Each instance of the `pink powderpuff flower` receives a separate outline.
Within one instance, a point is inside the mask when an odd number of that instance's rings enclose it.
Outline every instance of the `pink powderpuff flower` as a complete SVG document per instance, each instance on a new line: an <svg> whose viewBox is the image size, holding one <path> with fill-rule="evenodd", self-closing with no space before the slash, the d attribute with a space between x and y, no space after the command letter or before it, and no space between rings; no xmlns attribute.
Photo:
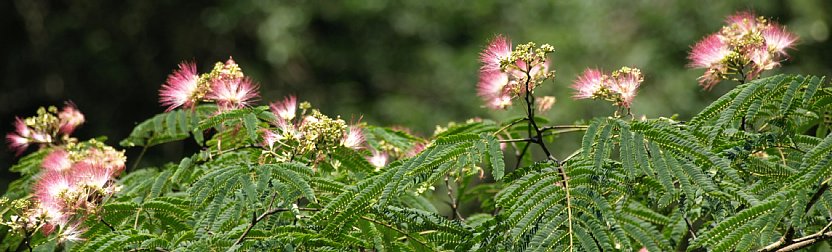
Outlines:
<svg viewBox="0 0 832 252"><path fill-rule="evenodd" d="M34 187L34 195L39 202L46 203L53 203L62 206L64 200L60 197L75 190L75 186L70 179L62 173L57 172L47 171L36 183Z"/></svg>
<svg viewBox="0 0 832 252"><path fill-rule="evenodd" d="M728 44L720 34L713 34L706 37L694 45L688 57L691 62L689 63L689 67L698 68L711 68L718 64L722 64L723 60L732 52Z"/></svg>
<svg viewBox="0 0 832 252"><path fill-rule="evenodd" d="M602 74L600 70L596 69L587 68L575 81L571 87L577 91L573 96L574 99L582 99L595 98L598 92L607 86L608 78L606 75Z"/></svg>
<svg viewBox="0 0 832 252"><path fill-rule="evenodd" d="M542 113L548 111L548 109L549 111L556 101L556 98L553 96L543 96L535 101L535 104L538 111Z"/></svg>
<svg viewBox="0 0 832 252"><path fill-rule="evenodd" d="M70 135L76 128L85 122L85 118L83 114L78 110L74 103L68 101L66 104L58 114L60 122L59 132L66 135Z"/></svg>
<svg viewBox="0 0 832 252"><path fill-rule="evenodd" d="M68 242L67 241L71 242L84 241L83 234L88 230L82 226L80 220L79 222L75 222L65 225L61 226L57 237L58 239L58 243Z"/></svg>
<svg viewBox="0 0 832 252"><path fill-rule="evenodd" d="M389 157L387 153L380 151L376 150L372 150L372 154L369 158L368 156L368 161L374 166L375 166L377 170L382 168L387 164L388 160Z"/></svg>
<svg viewBox="0 0 832 252"><path fill-rule="evenodd" d="M282 101L277 101L270 104L270 109L278 118L286 121L290 121L294 119L296 115L297 109L297 98L293 95L285 97Z"/></svg>
<svg viewBox="0 0 832 252"><path fill-rule="evenodd" d="M49 235L55 230L57 226L61 226L65 225L68 220L68 216L63 212L63 209L57 202L51 201L47 202L37 202L37 207L33 210L34 212L32 215L36 217L40 221L46 222L41 228L42 233L45 235Z"/></svg>
<svg viewBox="0 0 832 252"><path fill-rule="evenodd" d="M191 62L183 62L178 65L180 68L169 75L166 82L159 91L160 95L160 103L164 106L168 106L166 112L174 109L178 107L191 108L199 101L199 77L197 73L195 63Z"/></svg>
<svg viewBox="0 0 832 252"><path fill-rule="evenodd" d="M788 55L785 50L787 48L793 48L794 44L798 41L798 37L794 34L787 31L784 26L781 26L776 23L770 23L762 32L762 36L768 49L776 53L781 56L788 57Z"/></svg>
<svg viewBox="0 0 832 252"><path fill-rule="evenodd" d="M281 135L278 134L270 130L266 129L264 129L262 137L263 137L263 141L262 146L268 146L269 150L273 149L275 143L279 141L281 139Z"/></svg>
<svg viewBox="0 0 832 252"><path fill-rule="evenodd" d="M481 71L479 83L477 85L477 94L482 98L487 107L495 110L504 109L512 105L510 91L507 85L509 84L509 78L508 74L500 72L499 70L492 70L488 71Z"/></svg>
<svg viewBox="0 0 832 252"><path fill-rule="evenodd" d="M107 169L115 176L119 175L125 168L126 159L124 155L123 151L117 151L111 148L107 148L103 150L93 148L88 150L86 157L77 163L82 163Z"/></svg>
<svg viewBox="0 0 832 252"><path fill-rule="evenodd" d="M643 77L640 70L636 68L623 67L623 68L615 72L613 75L614 80L610 86L610 90L620 95L621 99L621 104L618 105L629 108L636 94L637 89L643 81Z"/></svg>
<svg viewBox="0 0 832 252"><path fill-rule="evenodd" d="M501 67L501 61L510 57L512 51L512 47L511 43L509 39L502 35L496 35L491 41L485 49L481 52L480 56L480 60L483 64L481 68L482 71L500 71Z"/></svg>
<svg viewBox="0 0 832 252"><path fill-rule="evenodd" d="M344 135L341 142L343 146L352 149L357 150L361 148L365 140L364 135L361 128L357 125L353 125L348 128L348 130Z"/></svg>
<svg viewBox="0 0 832 252"><path fill-rule="evenodd" d="M246 107L253 103L259 95L258 91L259 85L244 77L245 78L232 79L228 80L222 79L218 80L214 80L210 91L205 97L213 100L219 105L221 109L226 111Z"/></svg>
<svg viewBox="0 0 832 252"><path fill-rule="evenodd" d="M76 186L82 186L103 192L105 192L110 182L114 178L112 170L99 166L86 163L78 163L72 168L73 172L70 176Z"/></svg>
<svg viewBox="0 0 832 252"><path fill-rule="evenodd" d="M753 32L757 30L758 24L757 20L757 16L754 12L748 11L741 11L727 17L725 22L729 25L737 28L739 32L744 33Z"/></svg>
<svg viewBox="0 0 832 252"><path fill-rule="evenodd" d="M62 149L56 149L48 154L43 160L41 166L49 171L59 172L63 172L69 170L73 164L69 158L69 153Z"/></svg>
<svg viewBox="0 0 832 252"><path fill-rule="evenodd" d="M765 46L760 46L751 48L747 53L748 57L753 64L752 69L747 75L747 79L753 79L766 70L771 70L780 65L780 63L774 59L773 55L769 52Z"/></svg>
<svg viewBox="0 0 832 252"><path fill-rule="evenodd" d="M23 120L16 116L14 125L15 127L15 132L9 132L6 136L6 140L9 145L9 149L15 152L18 156L24 152L28 147L31 142L32 142L30 138L32 134L31 129L27 126Z"/></svg>

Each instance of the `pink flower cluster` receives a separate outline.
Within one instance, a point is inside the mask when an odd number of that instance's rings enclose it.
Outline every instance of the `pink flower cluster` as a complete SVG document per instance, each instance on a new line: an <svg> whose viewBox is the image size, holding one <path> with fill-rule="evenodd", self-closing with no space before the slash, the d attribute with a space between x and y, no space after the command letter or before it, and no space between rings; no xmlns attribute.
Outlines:
<svg viewBox="0 0 832 252"><path fill-rule="evenodd" d="M179 69L170 74L160 90L160 103L167 107L166 112L179 107L192 108L200 102L215 102L219 107L220 111L227 111L248 106L259 97L258 88L260 87L249 78L245 76L240 68L233 59L229 58L225 63L218 62L210 73L199 75L196 70L196 65L192 62L183 62L179 64Z"/></svg>
<svg viewBox="0 0 832 252"><path fill-rule="evenodd" d="M537 81L549 75L548 68L549 64L544 55L534 55L538 57L521 57L513 54L511 41L502 35L497 35L489 44L480 55L481 66L477 88L478 95L483 99L486 107L493 109L505 109L512 105L512 100L515 95L525 93L527 88L524 86L529 80L529 89L533 89ZM547 44L543 47L549 47Z"/></svg>
<svg viewBox="0 0 832 252"><path fill-rule="evenodd" d="M311 109L309 104L305 102L299 104L296 96L289 96L270 104L270 110L278 119L273 123L276 129L263 129L262 134L263 141L261 145L265 157L273 157L279 160L291 160L291 155L301 155L311 153L328 148L343 147L352 149L368 155L365 159L379 170L389 163L392 158L399 157L412 157L421 152L426 146L422 143L415 144L407 150L399 150L387 145L379 146L371 146L366 141L364 130L358 122L347 125L342 119L332 119L321 114L317 110ZM317 163L323 157L315 157ZM407 129L397 129L407 132Z"/></svg>
<svg viewBox="0 0 832 252"><path fill-rule="evenodd" d="M38 111L38 115L24 119L16 118L14 123L15 131L6 134L6 139L10 149L16 152L17 156L21 154L28 148L30 144L38 144L42 147L54 144L58 142L67 140L77 127L84 123L85 119L84 115L80 112L72 102L67 102L63 108L59 111L54 106L47 109L42 108Z"/></svg>
<svg viewBox="0 0 832 252"><path fill-rule="evenodd" d="M600 70L588 68L574 81L572 88L577 91L572 97L576 99L602 99L614 102L615 105L624 108L630 108L636 94L637 89L643 81L643 77L640 70L636 68L624 67L614 72L610 75L604 74Z"/></svg>
<svg viewBox="0 0 832 252"><path fill-rule="evenodd" d="M707 36L693 46L688 58L690 67L707 69L704 75L699 78L700 85L707 89L711 88L722 80L734 78L741 81L751 80L759 76L761 72L780 66L780 62L788 58L786 48L792 48L799 38L795 35L787 31L785 27L761 17L752 12L739 12L726 18L726 25L718 32Z"/></svg>
<svg viewBox="0 0 832 252"><path fill-rule="evenodd" d="M67 235L67 232L72 233L84 228L81 225L88 214L97 212L103 200L113 195L118 189L114 182L116 177L125 169L125 157L122 151L118 151L102 144L93 143L92 146L73 145L65 147L57 147L44 158L42 165L44 169L34 187L36 206L30 216L44 223L41 229L46 236L58 227L62 228L59 236L72 240L72 235Z"/></svg>
<svg viewBox="0 0 832 252"><path fill-rule="evenodd" d="M288 142L300 142L305 139L321 137L319 132L304 132L302 129L310 127L303 127L322 122L322 115L316 115L316 113L309 115L306 114L306 109L299 109L297 98L292 95L278 101L274 102L270 104L270 109L277 119L275 123L278 131L274 131L266 129L263 134L264 141L262 145L273 151L276 143L279 143L284 145ZM364 134L358 122L341 130L339 145L356 150L363 148L364 142ZM344 122L337 118L336 122ZM299 114L297 110L302 110ZM328 120L328 117L323 120Z"/></svg>

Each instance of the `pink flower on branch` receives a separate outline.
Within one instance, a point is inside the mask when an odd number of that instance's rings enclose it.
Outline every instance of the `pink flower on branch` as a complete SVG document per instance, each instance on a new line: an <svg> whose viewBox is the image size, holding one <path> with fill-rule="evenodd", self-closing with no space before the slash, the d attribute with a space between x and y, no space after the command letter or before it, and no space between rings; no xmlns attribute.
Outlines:
<svg viewBox="0 0 832 252"><path fill-rule="evenodd" d="M206 98L213 100L217 103L222 110L229 110L242 108L250 105L259 97L258 88L260 87L249 79L244 77L245 78L226 80L222 79L213 81L210 92L206 95Z"/></svg>
<svg viewBox="0 0 832 252"><path fill-rule="evenodd" d="M553 96L544 96L542 97L541 97L535 101L535 105L538 111L541 112L545 112L551 109L551 108L554 104L556 102L556 98Z"/></svg>
<svg viewBox="0 0 832 252"><path fill-rule="evenodd" d="M178 107L191 108L199 101L201 93L199 89L199 75L197 74L195 62L183 62L179 64L179 69L169 75L166 82L159 91L160 95L160 103L164 106L168 107L165 111L170 111Z"/></svg>
<svg viewBox="0 0 832 252"><path fill-rule="evenodd" d="M367 158L369 162L378 169L380 169L384 167L387 163L389 157L387 153L382 151L373 150L371 156Z"/></svg>
<svg viewBox="0 0 832 252"><path fill-rule="evenodd" d="M784 49L793 48L794 44L798 42L798 37L794 34L787 31L786 28L775 23L771 23L770 25L765 28L762 32L762 36L764 39L768 50L770 50L776 53L781 56L788 57L788 55Z"/></svg>
<svg viewBox="0 0 832 252"><path fill-rule="evenodd" d="M727 17L725 21L732 28L737 30L741 33L745 33L752 32L756 31L759 25L756 13L749 11L741 11Z"/></svg>
<svg viewBox="0 0 832 252"><path fill-rule="evenodd" d="M626 108L629 108L636 94L637 89L643 81L643 77L640 70L636 68L623 67L619 70L613 72L613 81L611 82L610 88L612 91L620 96L619 105Z"/></svg>
<svg viewBox="0 0 832 252"><path fill-rule="evenodd" d="M42 161L42 167L49 171L59 172L63 172L69 170L73 164L69 158L69 153L62 149L56 149L48 154Z"/></svg>
<svg viewBox="0 0 832 252"><path fill-rule="evenodd" d="M30 138L32 134L31 129L27 126L23 120L19 118L15 118L14 126L16 127L14 132L7 133L6 138L7 143L9 144L9 148L19 155L25 151L31 142Z"/></svg>
<svg viewBox="0 0 832 252"><path fill-rule="evenodd" d="M538 47L533 43L522 44L513 49L510 41L502 35L498 35L489 42L480 55L481 64L479 78L477 85L477 94L485 102L485 107L496 110L505 109L512 105L512 98L522 96L536 87L545 80L553 76L549 69L549 63L545 54L555 51L549 44Z"/></svg>
<svg viewBox="0 0 832 252"><path fill-rule="evenodd" d="M512 105L510 89L507 87L509 81L508 74L500 72L499 70L488 70L490 71L483 70L480 75L480 80L477 86L477 94L484 100L486 107L497 110L498 109L505 109Z"/></svg>
<svg viewBox="0 0 832 252"><path fill-rule="evenodd" d="M511 56L512 48L511 41L502 35L497 35L490 41L488 45L485 49L480 55L480 60L482 64L481 71L500 71L501 67L501 61L507 59Z"/></svg>
<svg viewBox="0 0 832 252"><path fill-rule="evenodd" d="M58 113L58 117L60 121L60 125L59 132L66 135L70 135L76 128L85 122L85 118L83 114L78 110L74 103L70 102L67 102L63 109Z"/></svg>
<svg viewBox="0 0 832 252"><path fill-rule="evenodd" d="M297 98L293 95L285 97L282 101L277 101L270 104L270 108L273 113L281 120L290 121L294 119L296 115L297 109Z"/></svg>
<svg viewBox="0 0 832 252"><path fill-rule="evenodd" d="M759 77L763 71L773 69L780 66L780 62L788 59L787 48L792 48L798 40L797 36L789 32L782 26L763 17L758 17L755 13L747 11L737 13L726 18L726 25L718 32L707 36L693 46L688 58L691 62L687 66L694 68L705 68L705 73L699 79L700 85L706 89L710 89L722 80L733 80L744 82Z"/></svg>
<svg viewBox="0 0 832 252"><path fill-rule="evenodd" d="M351 125L345 133L342 139L342 145L348 148L356 150L360 149L364 143L365 139L362 129L357 125Z"/></svg>
<svg viewBox="0 0 832 252"><path fill-rule="evenodd" d="M624 67L615 71L610 75L605 74L596 69L586 69L575 81L571 87L577 91L572 98L579 99L604 99L612 102L617 106L629 109L636 95L637 90L643 80L643 77L640 70L636 68Z"/></svg>
<svg viewBox="0 0 832 252"><path fill-rule="evenodd" d="M694 45L688 58L692 62L688 63L690 67L699 68L710 68L722 62L731 52L731 50L722 36L718 34L713 34L708 36Z"/></svg>
<svg viewBox="0 0 832 252"><path fill-rule="evenodd" d="M579 99L583 99L594 98L603 87L607 86L607 79L608 77L602 74L600 70L596 69L587 68L575 81L571 87L576 91L572 98Z"/></svg>

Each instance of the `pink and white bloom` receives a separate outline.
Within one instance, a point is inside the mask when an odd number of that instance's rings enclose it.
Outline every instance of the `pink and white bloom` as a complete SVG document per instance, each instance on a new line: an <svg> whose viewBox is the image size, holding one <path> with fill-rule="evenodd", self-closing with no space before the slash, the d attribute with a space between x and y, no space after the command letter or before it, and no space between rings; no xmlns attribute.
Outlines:
<svg viewBox="0 0 832 252"><path fill-rule="evenodd" d="M512 97L510 88L508 87L509 81L509 75L498 70L489 70L487 71L481 71L479 82L477 85L477 93L483 100L488 108L495 109L505 109L512 105Z"/></svg>
<svg viewBox="0 0 832 252"><path fill-rule="evenodd" d="M643 78L640 69L625 67L613 74L614 78L610 86L610 90L620 95L621 100L619 105L629 108L636 94L637 89L643 80Z"/></svg>
<svg viewBox="0 0 832 252"><path fill-rule="evenodd" d="M481 52L480 56L480 60L482 63L481 71L500 71L501 67L501 61L510 57L512 51L512 47L511 43L509 39L502 35L497 35L491 40L486 48Z"/></svg>
<svg viewBox="0 0 832 252"><path fill-rule="evenodd" d="M75 222L70 224L61 226L57 237L59 243L67 242L68 241L73 242L85 240L82 235L87 231L87 228L83 227L80 222Z"/></svg>
<svg viewBox="0 0 832 252"><path fill-rule="evenodd" d="M741 11L727 17L725 22L730 26L736 27L740 33L744 33L756 31L758 26L757 16L754 12L748 11Z"/></svg>
<svg viewBox="0 0 832 252"><path fill-rule="evenodd" d="M787 48L793 48L794 44L798 41L798 37L794 34L790 32L788 32L784 26L781 26L776 23L770 23L762 32L762 36L768 49L782 56L787 57L788 55L785 50Z"/></svg>
<svg viewBox="0 0 832 252"><path fill-rule="evenodd" d="M160 95L160 103L164 106L168 107L165 111L170 111L178 107L191 108L200 100L199 93L200 95L198 80L199 82L199 77L197 73L195 63L191 62L183 62L178 65L180 68L169 75L166 82L159 91Z"/></svg>
<svg viewBox="0 0 832 252"><path fill-rule="evenodd" d="M86 157L77 163L84 163L90 165L104 168L108 170L115 176L119 175L125 168L126 157L124 155L123 151L117 151L111 148L107 148L100 150L96 148L93 148L88 150Z"/></svg>
<svg viewBox="0 0 832 252"><path fill-rule="evenodd" d="M788 57L785 49L792 48L799 38L786 30L785 27L761 17L750 11L745 11L737 13L726 18L726 25L719 32L709 35L693 46L688 59L690 60L689 67L706 69L704 75L699 78L700 85L707 89L711 88L722 80L735 78L745 81L757 78L763 71L772 69L780 66L780 62Z"/></svg>
<svg viewBox="0 0 832 252"><path fill-rule="evenodd" d="M85 122L85 118L83 114L76 108L75 104L71 102L67 102L66 104L58 114L58 117L60 121L59 132L66 135L70 135L76 128Z"/></svg>
<svg viewBox="0 0 832 252"><path fill-rule="evenodd" d="M14 122L15 130L14 132L10 132L6 134L6 140L8 144L10 149L18 155L22 154L28 147L32 141L30 138L32 134L31 130L21 118L16 117Z"/></svg>
<svg viewBox="0 0 832 252"><path fill-rule="evenodd" d="M770 70L775 68L780 65L779 61L776 61L773 54L769 52L765 46L760 46L751 48L747 54L749 58L753 64L752 69L748 74L748 78L752 79L756 78L759 74L766 70Z"/></svg>
<svg viewBox="0 0 832 252"><path fill-rule="evenodd" d="M70 169L72 165L72 163L69 157L69 153L62 149L56 149L48 154L43 160L41 166L49 171L58 172L64 172Z"/></svg>
<svg viewBox="0 0 832 252"><path fill-rule="evenodd" d="M361 128L357 125L351 125L345 133L342 139L342 146L352 149L357 150L361 148L365 140L364 135Z"/></svg>
<svg viewBox="0 0 832 252"><path fill-rule="evenodd" d="M46 172L36 183L34 187L35 196L38 201L44 203L56 203L60 205L65 201L60 197L73 191L75 186L70 178L63 174L58 172Z"/></svg>
<svg viewBox="0 0 832 252"><path fill-rule="evenodd" d="M104 192L106 192L109 182L114 180L113 171L105 167L102 167L86 163L78 163L73 167L73 171L71 175L75 185L78 186L83 186Z"/></svg>
<svg viewBox="0 0 832 252"><path fill-rule="evenodd" d="M535 101L535 105L538 111L541 112L545 112L551 109L551 108L554 104L556 102L556 98L553 96L544 96L539 98Z"/></svg>
<svg viewBox="0 0 832 252"><path fill-rule="evenodd" d="M711 68L718 64L722 64L724 60L732 51L728 44L720 34L713 34L706 37L694 45L688 57L690 61L689 66L696 68Z"/></svg>
<svg viewBox="0 0 832 252"><path fill-rule="evenodd" d="M606 75L602 74L600 70L596 69L587 68L575 81L571 87L577 91L573 96L573 98L578 99L582 99L595 98L599 91L606 86L607 86L608 78Z"/></svg>
<svg viewBox="0 0 832 252"><path fill-rule="evenodd" d="M263 141L262 146L268 146L269 150L273 149L275 143L279 141L281 139L281 135L277 134L271 130L265 129L262 136L263 137Z"/></svg>
<svg viewBox="0 0 832 252"><path fill-rule="evenodd" d="M270 109L278 118L286 121L290 121L294 119L296 115L297 109L297 98L293 95L285 97L282 101L277 101L270 104Z"/></svg>
<svg viewBox="0 0 832 252"><path fill-rule="evenodd" d="M387 153L381 151L373 150L371 155L368 159L369 162L378 170L382 168L387 164L388 160L389 157Z"/></svg>
<svg viewBox="0 0 832 252"><path fill-rule="evenodd" d="M224 110L231 110L246 107L253 103L259 95L258 90L259 86L250 79L243 77L245 78L226 80L214 80L210 91L206 96L206 98L213 100Z"/></svg>

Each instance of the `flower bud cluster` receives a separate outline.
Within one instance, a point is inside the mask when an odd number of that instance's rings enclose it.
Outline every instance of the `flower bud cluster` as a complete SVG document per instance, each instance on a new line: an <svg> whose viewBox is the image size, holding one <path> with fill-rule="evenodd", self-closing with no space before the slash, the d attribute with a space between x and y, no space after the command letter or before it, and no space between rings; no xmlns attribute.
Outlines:
<svg viewBox="0 0 832 252"><path fill-rule="evenodd" d="M259 97L258 88L260 87L249 78L245 76L242 70L234 60L230 58L225 63L217 62L211 72L202 74L197 74L195 62L183 62L179 64L179 69L169 75L166 82L159 91L161 104L168 107L166 111L170 111L178 107L192 108L200 102L215 102L219 107L220 112L247 107Z"/></svg>
<svg viewBox="0 0 832 252"><path fill-rule="evenodd" d="M763 71L772 69L779 66L782 61L788 58L786 48L792 48L797 41L799 37L787 31L785 27L751 12L740 12L726 18L726 25L718 32L707 36L692 47L689 57L690 61L689 66L695 68L703 68L707 70L699 79L700 85L706 89L710 89L722 80L729 80L744 81L753 79L760 75Z"/></svg>
<svg viewBox="0 0 832 252"><path fill-rule="evenodd" d="M552 46L545 44L539 47L533 42L520 45L513 49L510 41L502 35L497 35L480 55L481 64L479 80L477 87L478 94L484 101L486 107L493 109L505 109L512 105L512 99L533 90L544 81L554 77L554 72L549 72L549 62L546 56L555 50Z"/></svg>
<svg viewBox="0 0 832 252"><path fill-rule="evenodd" d="M60 111L54 106L46 108L41 107L37 111L37 115L23 119L17 117L14 123L15 131L7 133L6 138L11 150L15 151L17 155L21 154L28 148L30 144L37 144L44 147L67 142L76 141L68 136L79 126L84 123L84 115L78 111L75 105L68 101Z"/></svg>

